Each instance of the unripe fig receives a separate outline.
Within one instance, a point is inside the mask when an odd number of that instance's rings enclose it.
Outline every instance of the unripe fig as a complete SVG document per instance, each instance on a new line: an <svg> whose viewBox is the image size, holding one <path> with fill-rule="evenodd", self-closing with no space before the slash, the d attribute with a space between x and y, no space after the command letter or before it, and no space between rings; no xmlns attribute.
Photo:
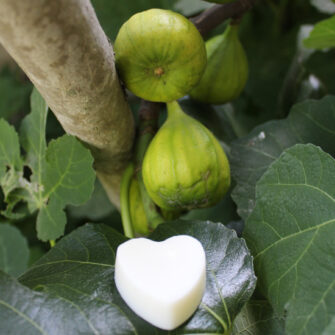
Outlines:
<svg viewBox="0 0 335 335"><path fill-rule="evenodd" d="M149 229L147 217L144 208L140 192L139 184L136 178L133 178L130 185L129 194L129 208L131 220L135 235L145 236L149 234Z"/></svg>
<svg viewBox="0 0 335 335"><path fill-rule="evenodd" d="M218 104L222 104L233 100L238 97L245 86L248 75L248 63L244 49L239 40L238 35L238 25L229 25L223 34L214 37L206 42L206 46L208 61L205 72L198 85L190 92L190 96L194 99L205 103Z"/></svg>
<svg viewBox="0 0 335 335"><path fill-rule="evenodd" d="M206 64L206 51L204 42L200 34L193 24L182 15L168 10L156 9L152 9L135 14L123 24L117 36L114 46L116 65L120 75L126 87L136 95L149 101L166 102L177 99L187 94L199 81L204 71Z"/></svg>
<svg viewBox="0 0 335 335"><path fill-rule="evenodd" d="M167 104L168 112L167 119L150 144L144 158L142 169L142 173L145 186L152 200L160 207L166 209L187 209L207 207L211 206L218 202L228 190L230 183L230 170L227 158L219 142L209 130L199 122L184 113L178 103L174 101Z"/></svg>

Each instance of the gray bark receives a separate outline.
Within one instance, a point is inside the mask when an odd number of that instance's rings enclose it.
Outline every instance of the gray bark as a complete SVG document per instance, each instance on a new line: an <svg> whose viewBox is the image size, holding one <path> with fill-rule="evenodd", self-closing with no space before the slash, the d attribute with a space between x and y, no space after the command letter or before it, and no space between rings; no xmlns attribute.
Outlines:
<svg viewBox="0 0 335 335"><path fill-rule="evenodd" d="M0 42L19 65L38 89L60 122L67 133L76 136L88 145L95 158L95 166L98 174L110 198L114 203L118 204L120 176L125 164L129 158L133 141L134 129L133 118L119 83L114 64L113 49L99 23L89 0L0 0Z"/></svg>

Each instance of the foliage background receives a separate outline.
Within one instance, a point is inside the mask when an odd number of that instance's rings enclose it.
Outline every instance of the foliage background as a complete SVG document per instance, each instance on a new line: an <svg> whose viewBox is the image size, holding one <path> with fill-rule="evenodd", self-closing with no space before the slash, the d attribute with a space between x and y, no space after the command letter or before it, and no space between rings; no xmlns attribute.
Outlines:
<svg viewBox="0 0 335 335"><path fill-rule="evenodd" d="M244 236L254 257L258 286L252 298L237 317L233 327L236 334L333 334L335 330L334 248L329 238L334 232L334 220L335 174L334 170L335 140L335 98L327 95L335 95L335 48L307 49L304 42L315 24L331 17L335 12L335 5L327 0L311 0L281 1L270 0L261 2L243 18L240 29L240 37L248 56L250 72L246 88L237 101L221 106L213 106L198 104L186 97L181 100L182 108L210 128L223 144L230 158L234 183L232 189L217 206L203 210L195 210L184 215L183 219L219 222L236 230L240 236L245 225ZM49 244L38 240L35 228L37 212L12 219L0 214L0 253L10 255L0 261L0 268L12 277L2 274L0 281L2 292L13 290L24 299L18 302L24 311L28 300L32 305L31 314L43 304L45 318L54 312L52 305L69 312L68 299L75 305L87 297L80 309L88 320L96 318L97 333L110 329L111 333L126 334L133 331L126 320L119 315L115 316L124 326L114 330L113 324L105 324L106 316L102 311L106 306L104 301L94 301L93 308L88 300L94 295L102 296L107 289L93 286L92 292L83 287L81 293L69 290L57 275L63 271L74 278L86 278L90 273L92 282L101 281L104 285L111 284L103 279L113 275L108 271L102 271L99 278L92 275L92 268L50 265L45 271L44 264L62 259L60 248L69 248L70 241L92 238L97 244L101 233L114 247L124 238L111 230L123 232L119 213L108 200L100 184L97 180L90 200L81 206L67 205L65 209L66 221L65 234L70 237L61 241L60 247L49 253ZM108 37L113 41L121 24L136 12L155 7L172 9L191 16L212 5L203 1L187 0L126 0L122 1L92 0L97 15ZM5 119L19 132L23 118L30 112L31 83L17 67L11 64L0 68L0 117ZM305 237L280 246L271 256L257 256L263 250L275 243L271 234L275 229L279 242L290 232L288 213L298 222L303 233L308 230ZM296 161L311 173L308 182L318 190L309 196L303 191L301 206L290 207L290 203L283 203L283 199L293 199L298 193L296 185L303 171L295 171ZM64 135L63 129L50 111L46 117L45 143ZM271 189L276 170L284 173L277 186L288 176L291 186L282 190L278 200ZM0 329L10 334L17 319L3 309L0 315ZM63 316L55 314L47 326L41 317L32 320L51 335ZM86 321L82 323L78 311L73 307L74 325L65 327L73 327L73 334L86 325L92 331L90 323ZM142 334L157 333L129 314L130 323ZM80 248L73 247L65 258L82 261L84 257ZM315 162L322 166L328 179L314 184L313 174L320 175ZM213 331L226 329L228 321L216 319L210 323ZM136 119L140 100L130 95L129 100ZM103 252L96 256L92 247L93 258L102 264L112 264L112 260L106 260ZM0 190L0 211L6 211L5 194ZM16 202L14 211L19 214L24 208L23 202ZM188 328L183 328L180 333L188 333L205 328ZM227 24L223 22L211 35L222 32ZM268 231L258 223L275 222ZM229 310L233 318L237 314L234 303ZM162 226L156 235L169 236ZM29 179L31 171L25 168L22 174ZM308 238L312 232L317 232L316 241ZM195 234L200 238L204 233L200 227ZM327 207L321 195L329 195ZM188 231L189 227L176 228L181 232ZM93 225L84 226L87 222L99 224L95 229ZM278 211L279 203L287 212ZM204 321L208 316L200 315L198 319ZM214 304L214 309L221 311L219 304ZM31 334L38 333L33 324ZM295 285L297 290L284 290ZM307 218L302 214L309 207ZM326 222L325 231L319 226ZM112 303L123 304L116 298ZM314 161L309 161L308 156L315 157ZM4 326L4 319L11 320ZM279 282L272 278L284 278ZM47 297L40 292L50 293ZM322 148L313 147L309 142ZM30 268L38 260L37 266ZM304 296L312 290L313 294ZM44 280L35 280L44 276ZM245 295L251 294L251 288Z"/></svg>

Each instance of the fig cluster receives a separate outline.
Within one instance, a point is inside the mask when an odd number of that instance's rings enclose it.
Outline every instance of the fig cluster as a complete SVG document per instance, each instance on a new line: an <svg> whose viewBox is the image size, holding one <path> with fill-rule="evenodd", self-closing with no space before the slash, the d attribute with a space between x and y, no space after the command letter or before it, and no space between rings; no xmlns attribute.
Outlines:
<svg viewBox="0 0 335 335"><path fill-rule="evenodd" d="M188 94L194 99L205 103L222 104L233 100L238 97L244 88L248 77L248 61L244 50L239 40L237 24L229 24L224 33L210 39L205 44L200 34L192 22L181 15L172 11L159 9L151 9L136 14L123 24L116 38L114 46L116 65L120 75L126 87L136 95L146 100L158 102L168 102L176 100ZM215 0L214 2L222 3L229 2L229 0Z"/></svg>
<svg viewBox="0 0 335 335"><path fill-rule="evenodd" d="M244 88L248 77L248 64L246 55L238 36L238 25L230 24L222 34L212 38L205 43L195 26L182 15L168 10L152 9L134 15L121 27L114 44L116 65L120 76L126 87L136 95L146 100L167 103L168 117L151 142L144 157L142 168L142 175L145 188L152 200L159 208L163 216L174 218L176 214L187 210L212 206L222 198L230 187L230 169L227 157L221 145L209 129L185 113L177 102L178 99L188 94L194 99L205 103L220 104L228 102L238 97ZM131 214L136 232L144 235L148 233L148 223L137 182L133 181L130 188ZM234 0L213 0L213 2L222 3L229 2Z"/></svg>

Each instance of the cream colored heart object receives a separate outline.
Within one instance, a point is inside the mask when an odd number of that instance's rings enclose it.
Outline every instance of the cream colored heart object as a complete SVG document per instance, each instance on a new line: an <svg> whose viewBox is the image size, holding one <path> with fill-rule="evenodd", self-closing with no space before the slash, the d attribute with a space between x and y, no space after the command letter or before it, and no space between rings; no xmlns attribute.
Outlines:
<svg viewBox="0 0 335 335"><path fill-rule="evenodd" d="M200 242L196 239L187 235L178 235L161 242L157 242L144 238L137 238L129 240L120 245L117 250L115 266L115 283L120 294L129 307L139 316L153 325L162 329L169 330L175 329L190 317L195 311L200 303L205 290L206 278L206 258L204 250Z"/></svg>

